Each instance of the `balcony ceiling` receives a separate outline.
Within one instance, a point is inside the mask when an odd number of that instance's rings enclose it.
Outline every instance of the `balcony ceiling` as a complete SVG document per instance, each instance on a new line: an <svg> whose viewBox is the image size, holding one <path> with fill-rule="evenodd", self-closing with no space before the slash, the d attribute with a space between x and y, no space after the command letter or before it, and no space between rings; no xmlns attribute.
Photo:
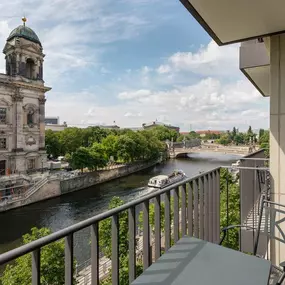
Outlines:
<svg viewBox="0 0 285 285"><path fill-rule="evenodd" d="M233 43L264 36L285 32L285 23L284 19L285 11L285 0L274 0L273 2L268 0L186 0L180 0L187 9L196 19L216 42L219 45L223 45Z"/></svg>

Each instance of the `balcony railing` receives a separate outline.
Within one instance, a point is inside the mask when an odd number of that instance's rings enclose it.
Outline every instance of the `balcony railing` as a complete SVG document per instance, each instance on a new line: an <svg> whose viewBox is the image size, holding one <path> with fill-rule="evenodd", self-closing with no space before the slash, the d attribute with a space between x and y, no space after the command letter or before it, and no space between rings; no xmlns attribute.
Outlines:
<svg viewBox="0 0 285 285"><path fill-rule="evenodd" d="M251 227L256 229L258 223L259 217L260 205L261 197L264 196L266 200L270 200L270 183L269 160L266 158L263 149L253 154L247 156L241 159L239 174L240 174L240 219L242 225ZM242 229L240 237L240 249L245 252L249 252L253 253L254 248L254 244L256 237L256 231L251 230L247 229L247 230ZM264 254L264 252L259 252L259 254ZM264 251L266 248L264 244Z"/></svg>
<svg viewBox="0 0 285 285"><path fill-rule="evenodd" d="M40 262L41 248L61 239L65 238L65 274L65 284L69 285L73 284L74 270L74 234L77 232L86 228L90 228L91 236L91 257L90 268L92 284L99 284L99 260L100 256L99 245L99 223L105 219L112 218L111 235L112 249L111 266L112 284L118 284L119 280L119 214L124 211L128 211L129 243L129 281L132 282L136 277L137 246L136 241L137 227L136 206L142 205L143 220L142 247L142 253L143 269L146 270L152 262L158 259L161 255L162 249L166 251L184 235L194 236L215 243L219 243L220 223L220 168L216 168L197 176L172 185L164 189L153 192L141 198L83 221L30 243L0 255L0 266L8 263L26 254L31 254L32 258L32 284L36 285L40 284ZM150 203L154 203L155 215L155 230L152 241L151 237L150 228L149 209ZM161 201L164 201L164 233L161 229ZM155 244L153 257L152 259L151 244ZM163 232L164 246L162 246L162 232ZM171 210L173 206L173 216L172 218Z"/></svg>

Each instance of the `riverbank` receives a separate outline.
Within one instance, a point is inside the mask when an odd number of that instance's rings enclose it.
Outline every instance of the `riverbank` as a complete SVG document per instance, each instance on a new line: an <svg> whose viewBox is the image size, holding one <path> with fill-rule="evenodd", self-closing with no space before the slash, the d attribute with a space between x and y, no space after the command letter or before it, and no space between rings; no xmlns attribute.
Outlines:
<svg viewBox="0 0 285 285"><path fill-rule="evenodd" d="M0 212L5 212L17 208L22 207L42 201L50 199L71 193L77 191L84 189L120 178L127 176L154 166L160 163L159 161L152 161L148 162L141 162L127 165L123 165L114 169L95 171L80 174L77 176L70 178L64 178L59 175L51 175L40 181L38 185L33 186L33 189L28 189L26 195L22 195L21 197L14 197L12 196L4 201L0 205Z"/></svg>
<svg viewBox="0 0 285 285"><path fill-rule="evenodd" d="M32 226L40 228L45 227L50 229L55 232L69 226L102 213L108 209L111 199L115 196L120 197L123 201L128 202L138 199L152 192L146 185L150 178L161 174L165 175L170 173L176 169L182 169L189 178L199 174L200 171L206 171L222 165L230 165L241 157L237 156L218 154L194 154L185 159L168 160L163 163L121 178L115 179L108 182L96 185L83 190L73 192L69 195L63 195L53 199L49 199L10 211L0 213L0 220L3 230L0 236L0 253L13 249L21 245L21 236L31 231ZM79 265L90 258L90 230L86 229L79 232L74 235L74 254ZM138 205L136 208L138 214L141 209Z"/></svg>

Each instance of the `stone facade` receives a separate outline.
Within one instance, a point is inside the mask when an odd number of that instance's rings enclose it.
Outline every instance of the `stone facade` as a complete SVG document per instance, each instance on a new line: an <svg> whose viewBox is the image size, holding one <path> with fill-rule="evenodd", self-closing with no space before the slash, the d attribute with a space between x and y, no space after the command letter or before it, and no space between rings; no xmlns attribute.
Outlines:
<svg viewBox="0 0 285 285"><path fill-rule="evenodd" d="M40 42L36 42L16 34L9 37L3 51L6 61L6 74L0 74L0 175L26 172L30 170L45 167L46 163L45 138L45 125L44 121L45 115L45 92L49 91L51 88L44 86L43 75L43 60L44 56ZM24 25L20 28L25 29Z"/></svg>

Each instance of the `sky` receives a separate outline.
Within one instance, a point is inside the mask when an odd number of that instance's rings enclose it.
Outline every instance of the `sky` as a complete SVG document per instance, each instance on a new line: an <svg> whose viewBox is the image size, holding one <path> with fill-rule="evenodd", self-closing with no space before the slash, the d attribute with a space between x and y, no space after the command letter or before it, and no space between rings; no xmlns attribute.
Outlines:
<svg viewBox="0 0 285 285"><path fill-rule="evenodd" d="M45 84L53 89L46 94L46 116L59 116L61 122L66 121L68 125L84 126L93 125L110 125L115 123L121 127L139 127L143 124L157 120L169 124L179 126L182 131L197 130L224 130L231 129L235 126L244 131L251 125L253 129L268 128L269 122L269 99L261 96L239 70L239 45L219 47L188 12L178 0L83 0L11 0L0 3L0 46L4 47L7 38L12 29L21 24L21 18L24 14L28 20L26 25L33 29L40 39L45 53L44 72ZM0 72L5 72L4 54L0 59Z"/></svg>

